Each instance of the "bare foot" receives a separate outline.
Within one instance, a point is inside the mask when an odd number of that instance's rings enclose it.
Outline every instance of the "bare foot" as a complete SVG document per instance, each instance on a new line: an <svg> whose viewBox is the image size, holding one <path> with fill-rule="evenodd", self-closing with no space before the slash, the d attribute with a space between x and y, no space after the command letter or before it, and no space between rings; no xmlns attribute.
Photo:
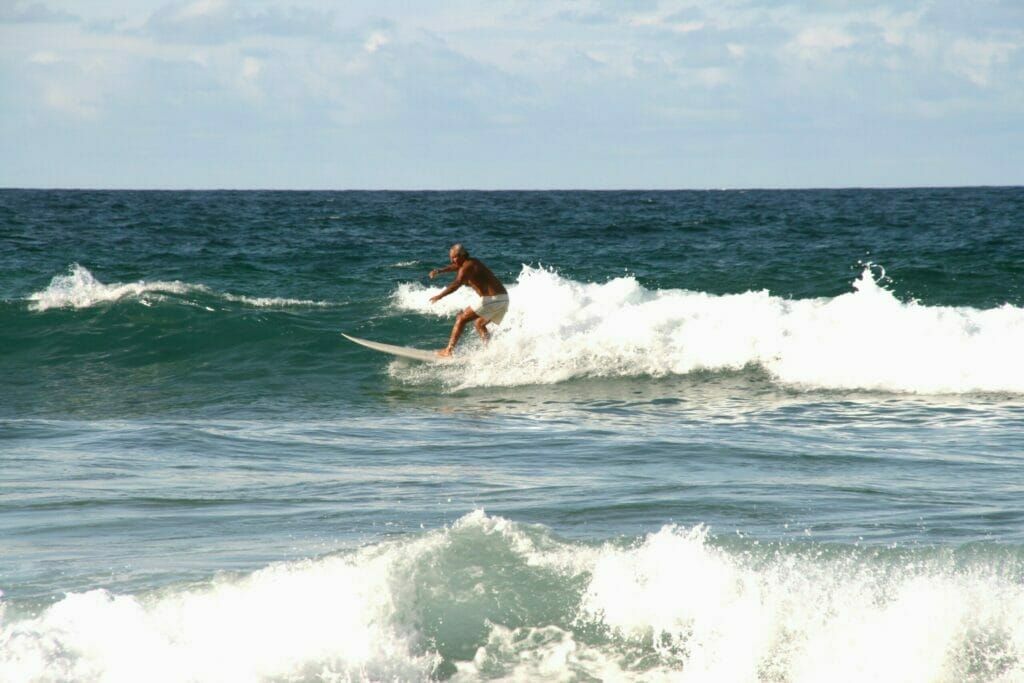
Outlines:
<svg viewBox="0 0 1024 683"><path fill-rule="evenodd" d="M454 354L451 349L445 348L446 349L439 350L435 352L437 356L442 357L450 357Z"/></svg>

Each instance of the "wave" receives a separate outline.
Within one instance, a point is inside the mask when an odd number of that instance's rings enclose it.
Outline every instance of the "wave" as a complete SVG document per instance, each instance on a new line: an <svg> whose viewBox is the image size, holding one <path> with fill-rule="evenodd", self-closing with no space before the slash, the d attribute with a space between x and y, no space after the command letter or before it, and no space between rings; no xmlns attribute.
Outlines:
<svg viewBox="0 0 1024 683"><path fill-rule="evenodd" d="M848 293L831 298L787 299L762 291L720 295L678 289L648 290L628 275L600 283L576 282L548 269L525 266L509 290L512 305L489 346L482 348L469 328L462 343L461 361L448 367L393 366L393 374L408 381L439 376L453 388L555 383L582 377L650 376L683 375L702 371L731 372L758 367L782 385L802 390L860 390L917 394L1024 393L1024 364L1019 363L1019 350L1024 347L1024 309L1007 304L993 309L933 306L901 301L883 285L885 275L866 265ZM432 307L428 297L438 290L406 282L390 296L396 310L450 317L476 299L465 287Z"/></svg>
<svg viewBox="0 0 1024 683"><path fill-rule="evenodd" d="M27 297L31 311L41 312L53 309L83 309L128 300L147 305L167 299L168 295L184 295L199 293L255 307L306 306L324 307L331 305L325 302L272 297L253 297L217 292L204 285L173 281L141 281L107 284L101 282L86 268L76 263L69 266L67 273L55 276L44 290L33 293Z"/></svg>
<svg viewBox="0 0 1024 683"><path fill-rule="evenodd" d="M561 541L542 526L520 524L476 510L446 528L316 559L273 565L247 576L221 576L206 583L130 596L101 590L70 594L33 616L0 612L0 677L4 680L242 681L272 679L303 680L663 680L796 681L1017 680L1024 676L1024 593L1021 558L951 558L937 550L893 551L760 544L742 539L714 540L705 527L668 526L635 542L582 543Z"/></svg>

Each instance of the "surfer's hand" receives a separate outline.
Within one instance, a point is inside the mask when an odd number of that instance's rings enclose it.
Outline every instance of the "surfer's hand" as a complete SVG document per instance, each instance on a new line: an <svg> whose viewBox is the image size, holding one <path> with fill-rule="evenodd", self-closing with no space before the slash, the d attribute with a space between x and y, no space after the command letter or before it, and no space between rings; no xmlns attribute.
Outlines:
<svg viewBox="0 0 1024 683"><path fill-rule="evenodd" d="M437 269L433 269L435 270L431 270L429 274L429 278L433 279L437 274Z"/></svg>
<svg viewBox="0 0 1024 683"><path fill-rule="evenodd" d="M441 298L439 294L430 298L430 303L433 304L435 303Z"/></svg>

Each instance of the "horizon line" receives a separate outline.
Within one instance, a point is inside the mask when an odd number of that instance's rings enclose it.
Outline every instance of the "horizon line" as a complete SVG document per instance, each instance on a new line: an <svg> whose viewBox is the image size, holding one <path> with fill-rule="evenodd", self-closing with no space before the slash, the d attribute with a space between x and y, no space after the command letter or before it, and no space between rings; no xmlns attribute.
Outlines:
<svg viewBox="0 0 1024 683"><path fill-rule="evenodd" d="M885 185L785 186L713 187L607 187L495 188L454 187L450 188L374 188L364 187L334 188L212 187L123 187L0 186L0 191L58 191L81 192L382 192L434 192L438 193L447 192L505 193L522 192L719 192L742 191L830 191L853 190L906 190L947 189L1002 189L1023 188L1024 184L994 184L982 183L974 185L969 184L931 185Z"/></svg>

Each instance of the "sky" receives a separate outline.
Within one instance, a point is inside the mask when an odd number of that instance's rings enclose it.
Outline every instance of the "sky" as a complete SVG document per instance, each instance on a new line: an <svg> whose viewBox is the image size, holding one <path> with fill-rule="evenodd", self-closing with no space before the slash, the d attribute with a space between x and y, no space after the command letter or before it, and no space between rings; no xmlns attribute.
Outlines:
<svg viewBox="0 0 1024 683"><path fill-rule="evenodd" d="M1024 0L822 0L818 1L504 0L443 2L376 0L0 0L0 187L236 189L653 189L1024 185Z"/></svg>

